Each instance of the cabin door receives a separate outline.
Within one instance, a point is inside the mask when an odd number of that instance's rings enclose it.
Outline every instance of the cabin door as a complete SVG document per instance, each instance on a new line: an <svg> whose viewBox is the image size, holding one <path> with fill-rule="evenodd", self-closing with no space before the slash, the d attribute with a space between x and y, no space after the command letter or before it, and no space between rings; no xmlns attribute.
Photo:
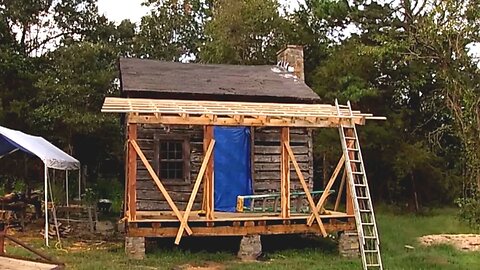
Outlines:
<svg viewBox="0 0 480 270"><path fill-rule="evenodd" d="M235 212L237 195L249 195L253 194L252 186L251 167L251 136L249 127L230 127L214 126L214 133L215 144L214 151L214 207L216 211L231 212Z"/></svg>

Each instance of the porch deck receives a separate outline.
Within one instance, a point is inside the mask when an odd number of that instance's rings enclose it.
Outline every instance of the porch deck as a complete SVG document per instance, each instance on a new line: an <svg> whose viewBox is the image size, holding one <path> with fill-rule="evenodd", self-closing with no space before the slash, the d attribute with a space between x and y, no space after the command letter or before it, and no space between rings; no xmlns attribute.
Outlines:
<svg viewBox="0 0 480 270"><path fill-rule="evenodd" d="M251 234L261 234L265 235L272 234L321 234L318 224L314 223L310 226L306 225L310 214L306 213L292 213L289 218L283 218L277 213L237 213L215 212L213 220L208 220L202 212L194 211L189 214L188 223L192 231L192 236L241 236ZM131 236L152 237L176 237L180 223L174 211L137 211L136 219L128 221L127 235ZM332 211L328 211L320 216L326 231L329 233L354 229L355 225L351 220L355 216L344 213Z"/></svg>

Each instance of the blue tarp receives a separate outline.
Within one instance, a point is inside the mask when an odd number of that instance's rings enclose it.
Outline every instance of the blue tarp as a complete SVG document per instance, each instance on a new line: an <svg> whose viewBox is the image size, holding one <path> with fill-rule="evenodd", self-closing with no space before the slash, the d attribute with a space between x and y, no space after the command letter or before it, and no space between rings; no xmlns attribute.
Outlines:
<svg viewBox="0 0 480 270"><path fill-rule="evenodd" d="M215 179L214 184L214 203L216 211L235 212L237 195L249 195L253 194L252 181L251 177L250 132L249 128L243 127L223 127L215 126L214 131L215 144L214 151L214 175Z"/></svg>

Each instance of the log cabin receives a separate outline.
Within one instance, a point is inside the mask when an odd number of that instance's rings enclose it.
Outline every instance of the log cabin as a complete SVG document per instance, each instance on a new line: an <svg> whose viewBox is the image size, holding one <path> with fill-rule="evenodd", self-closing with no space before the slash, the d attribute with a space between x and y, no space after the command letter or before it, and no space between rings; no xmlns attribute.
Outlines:
<svg viewBox="0 0 480 270"><path fill-rule="evenodd" d="M303 48L298 46L289 46L278 53L278 62L286 60L295 65L294 69L298 71L296 79L283 77L292 75L279 67L265 66L215 65L196 64L125 58L119 60L122 95L127 98L141 98L247 102L291 103L298 104L321 102L319 96L303 82ZM137 131L137 142L142 149L172 198L180 208L184 208L187 203L203 158L203 127L192 125L170 125L140 124ZM254 194L261 194L279 192L280 184L280 129L270 127L248 127L248 137L250 148L246 154L251 172L250 180ZM164 198L157 196L158 190L144 165L138 159L137 174L137 195L136 206L138 211L166 210L170 208ZM290 143L309 187L313 187L313 149L311 128L291 128ZM292 191L301 191L301 186L295 181ZM200 205L202 196L200 191L194 206ZM293 179L297 177L291 167Z"/></svg>
<svg viewBox="0 0 480 270"><path fill-rule="evenodd" d="M238 255L257 256L250 251L260 249L241 245L260 245L260 235L277 234L316 234L325 237L330 233L341 232L354 239L353 244L341 245L354 252L361 252L364 268L381 266L378 234L364 165L356 129L356 125L364 125L367 120L383 120L384 118L353 110L350 105L322 104L315 92L304 83L303 50L302 46L287 46L277 54L277 65L249 66L176 63L152 60L121 58L119 64L122 98L106 97L102 112L125 113L126 155L126 170L125 189L126 253L133 257L143 258L145 254L145 237L174 237L177 245L183 236L243 236ZM313 192L313 154L312 131L316 128L338 128L343 153L324 190ZM336 192L331 188L339 180L334 209L326 210L327 199ZM344 200L344 212L339 209L340 200Z"/></svg>

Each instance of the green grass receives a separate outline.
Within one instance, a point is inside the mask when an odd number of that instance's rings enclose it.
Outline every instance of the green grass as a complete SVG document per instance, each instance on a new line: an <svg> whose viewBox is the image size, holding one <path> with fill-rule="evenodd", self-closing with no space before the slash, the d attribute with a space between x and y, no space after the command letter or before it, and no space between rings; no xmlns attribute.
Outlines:
<svg viewBox="0 0 480 270"><path fill-rule="evenodd" d="M285 237L281 238L277 237L268 241L265 246L266 255L263 261L251 263L243 263L236 260L235 255L229 248L224 248L222 252L214 249L219 243L228 244L232 239L208 240L189 240L185 241L189 247L175 248L168 244L162 243L163 248L159 248L147 254L147 258L142 261L131 261L125 257L122 243L118 241L102 245L102 249L64 252L51 248L46 251L66 263L68 269L175 269L176 266L189 264L193 266L222 265L227 269L286 269L290 270L299 269L361 269L360 259L345 259L337 255L335 242L328 240L303 240L299 238ZM384 263L385 269L478 269L480 262L480 254L473 252L460 252L449 246L422 247L414 240L420 236L428 234L451 233L472 233L471 229L457 221L455 209L437 209L425 215L421 216L411 214L397 215L383 208L377 215L381 240L382 256ZM36 240L32 242L37 248L41 246L41 240ZM8 252L19 253L18 249L9 247ZM415 246L414 250L405 249L405 245ZM202 248L193 247L195 243ZM74 244L67 242L66 246ZM277 247L291 247L281 249ZM303 245L307 247L298 247Z"/></svg>

